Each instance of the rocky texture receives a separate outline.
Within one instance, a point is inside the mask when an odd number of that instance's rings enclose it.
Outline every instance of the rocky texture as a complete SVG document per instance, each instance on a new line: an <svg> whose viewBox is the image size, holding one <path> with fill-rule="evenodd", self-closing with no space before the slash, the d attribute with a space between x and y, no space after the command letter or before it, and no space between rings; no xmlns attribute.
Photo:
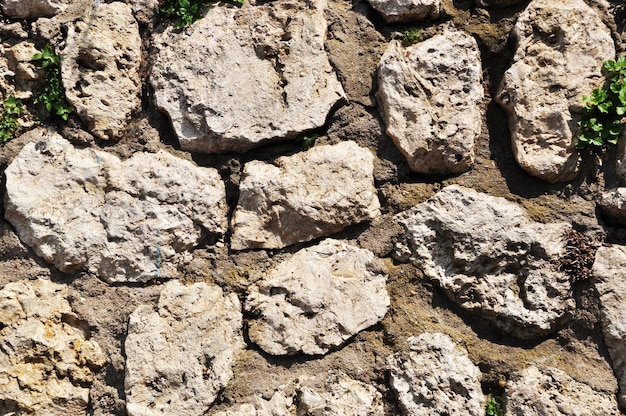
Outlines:
<svg viewBox="0 0 626 416"><path fill-rule="evenodd" d="M518 45L512 64L502 79L496 99L508 113L514 155L519 165L530 174L550 183L571 180L577 175L579 155L575 148L577 123L582 111L582 95L587 94L602 83L601 70L604 61L615 58L615 47L610 31L602 21L599 15L582 0L557 1L547 0L533 0L517 20L513 33Z"/></svg>
<svg viewBox="0 0 626 416"><path fill-rule="evenodd" d="M245 165L239 189L240 197L231 224L233 232L230 246L236 250L255 248L279 248L338 232L348 226L375 218L381 212L373 177L373 156L371 152L353 142L343 142L333 146L316 146L305 152L278 158L272 164L254 160Z"/></svg>
<svg viewBox="0 0 626 416"><path fill-rule="evenodd" d="M20 85L21 89L16 89L11 86L1 85L5 83L0 80L0 89L3 90L5 97L11 94L20 99L28 99L32 97L33 91L37 86L36 82L40 77L36 68L31 62L33 54L39 52L32 41L22 41L3 49L3 54L6 58L6 64L5 75L13 77L13 80Z"/></svg>
<svg viewBox="0 0 626 416"><path fill-rule="evenodd" d="M245 307L254 317L249 324L249 338L265 351L273 355L296 354L325 354L332 348L342 345L347 339L378 322L384 317L390 302L386 289L386 276L370 271L374 266L374 255L370 252L336 240L328 239L315 246L301 250L290 259L278 265L266 279L251 288Z"/></svg>
<svg viewBox="0 0 626 416"><path fill-rule="evenodd" d="M468 170L474 162L474 140L481 133L482 114L479 105L484 95L480 54L476 41L469 34L449 28L444 33L406 48L398 41L392 41L378 65L378 95L387 133L405 156L411 169L416 172L432 174L458 174Z"/></svg>
<svg viewBox="0 0 626 416"><path fill-rule="evenodd" d="M626 187L620 187L603 191L597 201L598 205L602 212L607 222L612 223L623 224L626 219Z"/></svg>
<svg viewBox="0 0 626 416"><path fill-rule="evenodd" d="M273 140L292 138L306 131L323 126L330 110L344 98L344 93L323 49L327 23L323 15L327 0L304 2L293 0L281 0L254 7L235 8L221 7L211 8L204 17L185 31L181 32L170 29L155 37L156 59L151 78L156 106L169 115L182 149L203 152L245 151Z"/></svg>
<svg viewBox="0 0 626 416"><path fill-rule="evenodd" d="M440 0L368 0L372 7L381 14L386 22L406 22L417 21L427 19L438 19L440 11Z"/></svg>
<svg viewBox="0 0 626 416"><path fill-rule="evenodd" d="M546 415L563 416L576 416L580 415L599 416L616 415L620 414L613 396L595 391L589 386L574 380L564 372L558 369L549 367L540 369L532 365L515 376L507 385L507 415L516 416L542 416Z"/></svg>
<svg viewBox="0 0 626 416"><path fill-rule="evenodd" d="M331 375L319 390L308 387L303 387L299 389L297 414L311 416L333 416L337 415L348 416L379 416L384 414L382 402L382 396L374 387L352 379L343 374L341 375Z"/></svg>
<svg viewBox="0 0 626 416"><path fill-rule="evenodd" d="M130 6L120 2L114 2L87 9L84 17L68 28L66 45L60 54L62 58L62 79L68 102L75 107L77 113L95 136L105 140L118 138L132 112L140 108L141 81L138 73L141 61L141 41L138 25L135 20Z"/></svg>
<svg viewBox="0 0 626 416"><path fill-rule="evenodd" d="M39 255L62 271L69 273L85 268L109 282L142 282L157 278L180 277L182 268L190 259L189 251L208 236L222 234L226 228L226 207L224 184L215 170L199 167L163 151L153 154L139 152L125 162L106 152L92 149L77 149L56 134L50 134L40 129L40 142L27 144L6 170L5 217L16 229L21 239ZM25 189L39 189L39 192L24 192Z"/></svg>
<svg viewBox="0 0 626 416"><path fill-rule="evenodd" d="M542 224L531 221L519 206L504 199L482 194L470 189L453 185L447 187L425 202L394 217L405 227L410 251L413 259L429 278L437 282L451 299L463 308L491 321L501 331L521 339L530 339L548 334L565 319L575 304L571 296L571 283L569 277L558 269L560 256L565 252L564 233L572 227L565 223Z"/></svg>
<svg viewBox="0 0 626 416"><path fill-rule="evenodd" d="M242 320L239 301L235 293L225 296L219 287L202 283L185 286L177 281L172 281L163 286L157 307L142 305L130 316L125 344L126 359L125 387L128 416L183 415L188 416L203 415L233 375L231 367L244 346L241 332Z"/></svg>
<svg viewBox="0 0 626 416"><path fill-rule="evenodd" d="M476 4L480 7L495 8L504 8L519 4L524 2L528 0L477 0Z"/></svg>
<svg viewBox="0 0 626 416"><path fill-rule="evenodd" d="M626 309L624 305L624 299L626 299L626 247L617 245L610 247L600 247L597 252L593 270L596 289L600 297L602 330L605 342L612 360L612 365L618 381L620 390L618 398L621 407L626 409Z"/></svg>
<svg viewBox="0 0 626 416"><path fill-rule="evenodd" d="M261 397L255 397L253 403L246 403L237 407L236 409L216 412L211 414L211 416L293 416L297 413L293 404L293 398L284 396L284 393L279 391L274 394L269 400L266 400Z"/></svg>
<svg viewBox="0 0 626 416"><path fill-rule="evenodd" d="M408 339L410 349L409 353L401 352L387 358L390 374L390 384L397 396L404 416L426 416L437 415L460 416L482 416L485 399L482 393L480 383L480 369L469 360L467 351L457 346L448 335L439 333L426 333Z"/></svg>
<svg viewBox="0 0 626 416"><path fill-rule="evenodd" d="M8 16L15 19L29 19L41 17L50 17L64 10L73 0L2 0L0 4L4 13Z"/></svg>
<svg viewBox="0 0 626 416"><path fill-rule="evenodd" d="M75 315L66 299L68 287L45 280L40 279L32 281L20 281L7 284L0 292L0 413L6 415L87 416L88 412L89 389L93 379L93 373L105 364L106 360L98 344L90 339L88 327Z"/></svg>

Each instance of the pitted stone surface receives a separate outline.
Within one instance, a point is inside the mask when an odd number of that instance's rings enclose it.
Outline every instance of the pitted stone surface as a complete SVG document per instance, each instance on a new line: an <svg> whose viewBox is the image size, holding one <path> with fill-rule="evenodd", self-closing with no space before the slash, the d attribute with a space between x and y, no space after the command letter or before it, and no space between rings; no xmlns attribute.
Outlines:
<svg viewBox="0 0 626 416"><path fill-rule="evenodd" d="M507 415L516 416L542 416L546 415L555 416L597 416L620 415L615 398L612 395L595 391L589 386L573 379L563 371L555 368L538 368L532 365L518 374L507 384Z"/></svg>
<svg viewBox="0 0 626 416"><path fill-rule="evenodd" d="M219 287L202 283L185 286L177 281L170 281L164 285L156 308L149 305L142 305L130 315L128 333L125 343L126 360L125 387L128 416L197 416L205 414L220 390L226 386L233 374L231 367L245 346L241 335L242 318L239 300L235 294L225 296Z"/></svg>
<svg viewBox="0 0 626 416"><path fill-rule="evenodd" d="M626 409L626 307L624 303L626 296L626 247L621 245L614 245L610 247L600 247L597 252L593 270L595 286L600 298L601 324L606 346L611 357L613 370L618 380L620 390L618 397L621 407Z"/></svg>
<svg viewBox="0 0 626 416"><path fill-rule="evenodd" d="M381 416L385 414L382 402L382 395L372 386L353 379L344 374L332 374L321 385L314 387L302 386L299 391L298 415L317 416Z"/></svg>
<svg viewBox="0 0 626 416"><path fill-rule="evenodd" d="M392 41L378 65L378 95L387 133L402 152L413 171L431 174L458 174L468 170L474 162L474 141L481 133L482 113L479 107L484 95L480 54L476 41L469 34L449 28L442 34L406 48L398 41Z"/></svg>
<svg viewBox="0 0 626 416"><path fill-rule="evenodd" d="M373 253L336 240L327 239L315 246L299 251L290 259L278 265L265 280L252 286L244 308L256 317L249 322L249 338L271 355L324 354L334 347L338 347L358 332L380 321L385 315L390 303L386 288L386 276L369 271L375 262Z"/></svg>
<svg viewBox="0 0 626 416"><path fill-rule="evenodd" d="M11 18L22 19L29 19L41 17L50 17L64 10L74 0L2 0L0 3L5 14Z"/></svg>
<svg viewBox="0 0 626 416"><path fill-rule="evenodd" d="M66 299L67 287L40 279L32 281L22 281L10 283L0 290L0 412L4 415L88 416L89 392L94 372L105 364L106 359L97 343L89 338L88 329L74 313Z"/></svg>
<svg viewBox="0 0 626 416"><path fill-rule="evenodd" d="M427 276L437 282L451 299L465 309L489 320L501 331L521 339L530 339L548 334L567 318L575 303L571 295L571 282L566 274L558 270L559 260L565 250L564 233L572 227L565 223L542 224L531 221L519 206L504 199L482 194L470 189L454 185L447 187L425 202L394 217L405 227L412 259L419 265Z"/></svg>
<svg viewBox="0 0 626 416"><path fill-rule="evenodd" d="M230 409L209 414L212 416L296 416L296 411L292 397L286 397L284 393L278 390L269 400L266 400L261 397L255 397L252 401L252 403L246 403L236 407L235 409Z"/></svg>
<svg viewBox="0 0 626 416"><path fill-rule="evenodd" d="M103 3L96 7L90 7L79 21L69 26L65 48L61 51L62 63L61 74L68 102L75 107L77 113L88 126L93 134L103 140L118 139L132 112L140 108L141 83L139 73L139 68L141 61L141 41L138 24L133 16L131 7L121 2Z"/></svg>
<svg viewBox="0 0 626 416"><path fill-rule="evenodd" d="M439 17L440 7L440 0L368 0L372 7L380 13L386 22L408 22L429 19L435 19Z"/></svg>
<svg viewBox="0 0 626 416"><path fill-rule="evenodd" d="M407 353L400 352L388 357L387 362L390 373L390 386L395 391L404 416L428 416L437 415L460 416L483 416L485 399L481 390L479 368L471 362L466 351L455 344L448 335L439 333L425 333L419 336L407 339L411 350Z"/></svg>
<svg viewBox="0 0 626 416"><path fill-rule="evenodd" d="M582 0L555 1L551 0L533 0L519 16L513 32L518 44L512 66L504 73L496 100L508 113L513 151L518 164L530 174L550 183L571 180L577 175L579 156L575 148L577 124L583 109L582 94L588 94L602 83L601 69L604 61L615 58L615 47L610 31L602 21L599 15Z"/></svg>
<svg viewBox="0 0 626 416"><path fill-rule="evenodd" d="M305 2L293 0L279 0L256 6L239 8L219 7L211 8L204 17L182 32L170 29L155 37L156 57L150 81L155 91L155 104L170 117L181 146L185 150L214 153L228 151L242 152L271 141L293 138L304 132L323 126L331 109L346 97L324 51L327 24L324 15L326 0L316 0Z"/></svg>
<svg viewBox="0 0 626 416"><path fill-rule="evenodd" d="M233 233L230 247L236 250L255 248L279 248L338 232L350 225L373 219L380 214L380 206L373 178L373 155L368 149L362 148L353 142L343 142L333 146L316 146L305 152L278 158L272 163L253 161L245 165L239 191L239 201L231 223Z"/></svg>
<svg viewBox="0 0 626 416"><path fill-rule="evenodd" d="M189 251L209 235L218 235L225 232L227 208L223 183L215 169L201 168L161 150L157 154L138 153L124 162L107 152L91 149L77 149L57 134L50 134L41 129L41 142L27 144L6 170L5 218L15 227L22 241L33 248L38 255L64 272L72 273L84 268L109 282L143 282L156 278L180 277L184 266L190 259ZM23 192L27 188L34 192Z"/></svg>

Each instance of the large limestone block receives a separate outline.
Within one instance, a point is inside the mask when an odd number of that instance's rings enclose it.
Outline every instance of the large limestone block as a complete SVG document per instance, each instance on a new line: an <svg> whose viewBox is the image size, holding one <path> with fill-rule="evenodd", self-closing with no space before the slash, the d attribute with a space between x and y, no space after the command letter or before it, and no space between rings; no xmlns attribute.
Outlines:
<svg viewBox="0 0 626 416"><path fill-rule="evenodd" d="M97 8L89 8L83 17L74 24L69 26L65 48L61 51L62 63L61 74L68 102L75 107L77 113L87 125L93 134L101 139L106 140L118 138L132 112L140 107L141 82L139 74L141 59L141 41L138 25L133 16L131 7L121 2L101 3Z"/></svg>
<svg viewBox="0 0 626 416"><path fill-rule="evenodd" d="M155 105L168 114L183 149L210 153L228 151L242 152L273 140L292 138L305 131L324 126L329 111L346 96L324 52L327 23L324 17L325 0L300 1L294 0L280 0L253 7L236 8L220 7L211 8L204 17L182 32L170 28L160 35L155 36L154 43L157 51L150 81L154 89Z"/></svg>
<svg viewBox="0 0 626 416"><path fill-rule="evenodd" d="M4 13L8 16L15 19L31 19L41 17L51 17L66 9L68 5L72 3L72 0L1 0L0 4Z"/></svg>
<svg viewBox="0 0 626 416"><path fill-rule="evenodd" d="M21 240L48 262L64 272L73 273L84 267L108 282L143 282L156 278L180 277L183 268L190 260L189 252L209 235L219 235L225 232L227 224L227 209L224 185L216 170L198 167L189 162L162 151L155 154L139 153L124 161L106 152L93 149L77 149L57 134L50 134L41 129L31 133L39 135L40 141L27 144L6 170L5 218L16 228Z"/></svg>
<svg viewBox="0 0 626 416"><path fill-rule="evenodd" d="M518 164L531 175L551 183L573 179L578 171L579 155L575 148L577 124L583 108L582 95L591 93L592 89L602 84L601 68L604 61L615 58L615 47L610 31L602 21L599 15L582 0L533 0L519 17L513 31L517 46L512 66L506 71L500 85L496 100L508 112L513 151Z"/></svg>
<svg viewBox="0 0 626 416"><path fill-rule="evenodd" d="M440 0L368 0L374 9L380 13L386 22L406 22L423 20L428 19L435 19L439 17L440 9Z"/></svg>
<svg viewBox="0 0 626 416"><path fill-rule="evenodd" d="M449 27L444 33L406 48L398 41L392 41L378 64L378 95L388 135L405 156L411 169L416 172L431 174L458 174L468 170L474 162L474 139L481 134L482 114L479 105L485 94L482 85L482 69L479 49L473 36Z"/></svg>
<svg viewBox="0 0 626 416"><path fill-rule="evenodd" d="M88 329L74 313L66 299L67 287L40 279L32 281L21 281L7 284L0 292L0 412L4 415L85 416L90 414L88 407L90 386L93 380L93 373L104 365L106 360L98 344L89 338Z"/></svg>
<svg viewBox="0 0 626 416"><path fill-rule="evenodd" d="M520 207L509 201L453 185L447 187L425 202L394 217L405 227L409 248L413 258L427 276L437 282L451 299L465 309L490 321L503 332L521 339L530 339L548 334L567 318L575 303L571 296L571 281L565 273L558 270L559 260L565 251L564 234L572 225L564 223L542 224L531 221Z"/></svg>
<svg viewBox="0 0 626 416"><path fill-rule="evenodd" d="M205 414L220 390L224 388L233 376L232 365L245 346L241 334L242 318L239 300L235 294L225 296L219 287L202 283L185 286L177 281L170 281L163 286L157 308L144 304L133 312L129 318L128 333L124 344L127 358L124 384L128 416L193 416Z"/></svg>
<svg viewBox="0 0 626 416"><path fill-rule="evenodd" d="M278 265L265 280L252 286L244 307L254 316L249 322L249 338L271 355L324 354L334 347L338 347L355 334L379 322L385 315L390 303L386 288L386 276L370 271L375 262L373 253L336 240L327 239L316 246L299 251L290 259Z"/></svg>
<svg viewBox="0 0 626 416"><path fill-rule="evenodd" d="M555 368L539 368L532 366L513 376L513 378L507 385L507 415L516 416L543 416L547 415L554 416L599 416L620 415L615 397L610 394L595 391L589 386L573 379L563 371Z"/></svg>
<svg viewBox="0 0 626 416"><path fill-rule="evenodd" d="M296 416L296 410L293 401L293 397L286 397L284 393L280 391L276 391L268 401L259 396L254 397L252 401L249 403L242 404L235 408L211 413L211 416Z"/></svg>
<svg viewBox="0 0 626 416"><path fill-rule="evenodd" d="M311 416L381 416L385 414L382 402L382 395L372 386L353 379L344 374L330 375L319 388L304 386L299 389L297 414Z"/></svg>
<svg viewBox="0 0 626 416"><path fill-rule="evenodd" d="M597 252L593 270L595 285L600 297L600 305L602 329L605 342L611 357L613 370L618 380L620 392L618 397L621 408L626 408L626 307L625 303L626 295L626 246L615 245L610 247L600 247Z"/></svg>
<svg viewBox="0 0 626 416"><path fill-rule="evenodd" d="M404 416L426 416L437 415L460 416L483 416L485 399L481 390L480 379L481 374L479 368L470 361L467 351L456 345L448 335L439 333L425 333L419 336L408 338L410 351L397 353L387 358L390 375L390 386L395 391Z"/></svg>
<svg viewBox="0 0 626 416"><path fill-rule="evenodd" d="M292 156L278 158L272 164L253 160L244 166L238 205L234 213L231 225L233 231L231 247L236 250L255 248L279 248L338 232L350 225L373 219L380 214L380 205L374 185L373 172L373 155L369 150L360 147L353 142L344 142L331 146L318 146Z"/></svg>

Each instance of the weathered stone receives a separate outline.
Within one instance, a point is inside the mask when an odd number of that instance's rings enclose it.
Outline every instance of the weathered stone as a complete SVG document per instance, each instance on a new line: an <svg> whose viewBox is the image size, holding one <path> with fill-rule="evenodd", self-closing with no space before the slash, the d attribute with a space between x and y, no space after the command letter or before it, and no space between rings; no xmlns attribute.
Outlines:
<svg viewBox="0 0 626 416"><path fill-rule="evenodd" d="M73 0L3 0L0 2L3 11L8 17L19 19L29 19L41 17L50 17L64 10Z"/></svg>
<svg viewBox="0 0 626 416"><path fill-rule="evenodd" d="M590 416L620 415L616 400L612 395L595 391L589 386L573 379L563 371L555 368L538 369L532 365L515 376L507 385L507 415L516 416L577 416L581 415Z"/></svg>
<svg viewBox="0 0 626 416"><path fill-rule="evenodd" d="M513 6L527 1L528 0L477 0L477 4L479 7L492 8L504 8Z"/></svg>
<svg viewBox="0 0 626 416"><path fill-rule="evenodd" d="M252 7L237 8L219 7L211 8L204 17L182 32L170 29L155 37L154 42L157 51L150 81L154 89L156 106L169 115L181 146L185 150L205 152L245 151L271 141L296 137L303 132L323 126L330 110L344 98L344 92L324 52L324 40L326 36L326 21L323 15L327 0L316 0L305 2L294 0L280 0Z"/></svg>
<svg viewBox="0 0 626 416"><path fill-rule="evenodd" d="M375 256L370 252L336 240L327 239L316 246L301 250L290 259L278 265L265 280L252 286L244 307L255 316L249 323L249 338L267 352L274 355L312 354L325 354L332 348L341 345L352 336L382 320L389 306L390 300L386 290L386 276L371 271Z"/></svg>
<svg viewBox="0 0 626 416"><path fill-rule="evenodd" d="M428 19L438 19L440 10L440 0L368 0L374 9L380 13L386 22L406 22L423 20Z"/></svg>
<svg viewBox="0 0 626 416"><path fill-rule="evenodd" d="M101 3L97 8L89 8L81 20L68 28L66 47L61 51L62 61L62 78L68 102L75 107L77 113L90 129L93 134L104 140L118 138L132 112L140 107L141 83L139 73L141 58L141 41L138 25L133 16L130 6L120 2Z"/></svg>
<svg viewBox="0 0 626 416"><path fill-rule="evenodd" d="M89 338L89 330L74 313L66 299L67 291L65 286L41 279L32 281L21 281L7 284L0 292L0 412L4 415L81 416L88 416L89 391L93 378L93 372L103 366L106 360L98 344Z"/></svg>
<svg viewBox="0 0 626 416"><path fill-rule="evenodd" d="M125 387L128 416L135 416L184 416L203 415L216 398L219 391L226 386L233 374L231 367L244 346L241 332L242 320L239 300L235 294L224 296L220 288L202 283L185 286L177 281L170 281L163 286L157 308L144 304L130 315L127 337L125 343L126 360Z"/></svg>
<svg viewBox="0 0 626 416"><path fill-rule="evenodd" d="M601 69L604 61L615 58L615 47L610 31L602 21L599 15L582 0L555 1L551 0L533 0L518 19L513 32L518 44L512 66L504 73L496 100L508 112L513 151L518 164L530 174L551 183L573 179L577 175L579 155L575 148L577 124L583 109L582 95L587 94L602 83Z"/></svg>
<svg viewBox="0 0 626 416"><path fill-rule="evenodd" d="M470 360L466 351L456 345L448 335L439 333L425 333L416 337L410 337L408 341L410 348L409 352L399 352L387 358L390 374L390 384L395 393L405 416L426 416L437 415L460 416L482 416L485 401L480 384L480 370Z"/></svg>
<svg viewBox="0 0 626 416"><path fill-rule="evenodd" d="M620 392L618 397L621 408L626 408L626 309L624 303L626 296L626 247L615 245L611 247L600 247L597 252L593 270L595 285L600 297L602 331L607 348L611 357L613 370L618 380Z"/></svg>
<svg viewBox="0 0 626 416"><path fill-rule="evenodd" d="M215 169L201 168L161 150L157 154L138 153L124 162L106 152L93 149L77 149L56 134L50 134L40 129L41 141L27 144L6 170L5 218L16 228L21 240L47 261L62 271L70 273L85 268L109 282L144 282L157 277L164 278L180 277L185 264L190 260L189 251L210 235L221 235L227 227L224 185Z"/></svg>
<svg viewBox="0 0 626 416"><path fill-rule="evenodd" d="M37 70L31 62L32 58L35 53L39 52L32 41L23 41L15 44L5 49L4 55L7 59L7 64L8 68L14 75L14 83L18 88L12 93L16 98L23 99L28 99L32 97L32 91L35 87L35 80L40 78Z"/></svg>
<svg viewBox="0 0 626 416"><path fill-rule="evenodd" d="M540 224L528 219L523 209L511 202L454 185L447 187L425 202L394 217L405 227L412 257L428 277L437 282L451 299L463 308L492 322L501 331L521 339L530 339L548 334L567 318L575 303L571 296L571 282L566 274L558 270L559 260L565 250L564 233L571 228L570 224L562 223Z"/></svg>
<svg viewBox="0 0 626 416"><path fill-rule="evenodd" d="M211 414L211 416L296 416L296 411L292 397L286 397L283 392L278 391L272 396L270 400L266 400L261 397L255 397L252 403L246 403L240 406L236 409L216 412Z"/></svg>
<svg viewBox="0 0 626 416"><path fill-rule="evenodd" d="M607 222L620 224L626 222L626 187L621 187L617 188L611 189L602 192L597 202Z"/></svg>
<svg viewBox="0 0 626 416"><path fill-rule="evenodd" d="M480 55L476 41L469 34L449 28L444 33L406 48L398 41L392 41L378 65L379 98L387 133L405 156L412 171L434 174L457 174L468 170L474 162L474 140L481 132L482 116L479 105L484 96Z"/></svg>
<svg viewBox="0 0 626 416"><path fill-rule="evenodd" d="M236 250L255 248L279 248L338 232L350 225L373 219L381 212L373 177L373 154L367 149L362 148L353 142L343 142L333 146L318 146L292 156L278 158L271 164L258 161L251 161L245 165L241 182L239 200L231 225L233 231L231 247Z"/></svg>
<svg viewBox="0 0 626 416"><path fill-rule="evenodd" d="M344 374L339 375L332 375L327 379L320 390L309 387L303 387L299 389L297 415L318 416L333 416L337 415L348 416L381 416L385 413L382 404L382 396L374 387L350 378Z"/></svg>

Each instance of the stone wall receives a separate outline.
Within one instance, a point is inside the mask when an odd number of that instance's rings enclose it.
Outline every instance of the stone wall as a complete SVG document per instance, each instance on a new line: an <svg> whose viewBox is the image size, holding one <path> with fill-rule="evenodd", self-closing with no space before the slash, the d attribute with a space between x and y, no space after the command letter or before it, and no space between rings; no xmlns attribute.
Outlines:
<svg viewBox="0 0 626 416"><path fill-rule="evenodd" d="M594 154L576 149L577 125L583 110L582 96L602 83L601 63L622 54L626 12L621 1L294 0L246 1L241 7L225 2L203 8L201 18L185 29L157 16L158 0L110 1L0 0L0 98L18 97L25 105L20 134L0 148L2 203L0 229L0 415L188 416L193 415L369 415L484 415L488 404L500 399L510 415L618 415L626 409L626 320L622 271L626 261L624 143ZM53 117L35 98L47 80L31 56L47 44L59 53L61 82L73 111L67 120ZM419 28L419 41L409 45L406 32Z"/></svg>

